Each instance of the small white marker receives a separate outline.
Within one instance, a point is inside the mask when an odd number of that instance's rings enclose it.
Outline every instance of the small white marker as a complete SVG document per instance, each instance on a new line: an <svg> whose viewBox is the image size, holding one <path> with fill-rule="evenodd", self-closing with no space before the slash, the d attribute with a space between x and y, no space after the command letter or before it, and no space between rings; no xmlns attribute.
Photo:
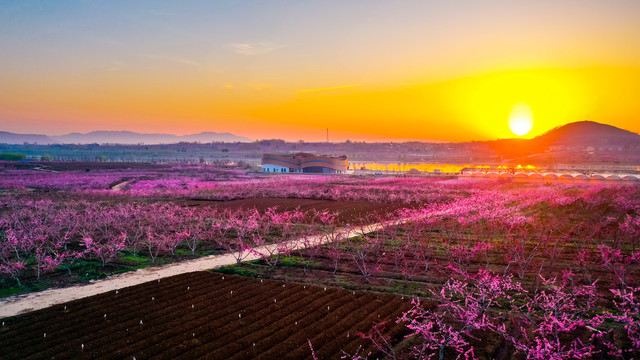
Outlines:
<svg viewBox="0 0 640 360"><path fill-rule="evenodd" d="M140 320L139 324L142 325L143 324L143 320Z"/></svg>
<svg viewBox="0 0 640 360"><path fill-rule="evenodd" d="M44 334L44 338L46 338L46 331Z"/></svg>

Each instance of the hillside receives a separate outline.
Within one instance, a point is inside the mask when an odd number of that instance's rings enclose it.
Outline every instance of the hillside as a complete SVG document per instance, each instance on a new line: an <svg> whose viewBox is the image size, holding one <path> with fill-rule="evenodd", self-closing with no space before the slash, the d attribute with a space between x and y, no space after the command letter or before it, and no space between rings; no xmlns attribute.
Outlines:
<svg viewBox="0 0 640 360"><path fill-rule="evenodd" d="M544 134L531 140L537 143L546 145L577 146L592 146L612 144L622 146L640 144L640 135L635 133L612 126L591 121L579 121L555 128Z"/></svg>
<svg viewBox="0 0 640 360"><path fill-rule="evenodd" d="M0 131L0 144L19 144L28 143L32 144L34 143L42 145L53 144L58 143L53 139L45 135L33 134L17 134L9 132Z"/></svg>
<svg viewBox="0 0 640 360"><path fill-rule="evenodd" d="M202 143L221 142L251 142L254 140L244 137L235 135L227 132L223 133L209 132L180 136L169 134L149 134L126 131L94 131L86 134L78 133L74 133L58 136L50 136L38 134L22 134L0 131L0 144L9 144L13 145L26 143L43 145L56 144L121 144L125 145L140 144L173 144L181 142L198 142Z"/></svg>
<svg viewBox="0 0 640 360"><path fill-rule="evenodd" d="M555 152L562 148L564 152L583 155L589 146L596 150L603 148L615 147L621 157L637 152L640 147L640 135L635 133L612 126L591 121L580 121L561 126L553 129L544 134L531 139L502 139L486 143L503 159L510 159L524 157L529 157L535 154L548 153L552 148ZM581 156L574 159L586 160Z"/></svg>
<svg viewBox="0 0 640 360"><path fill-rule="evenodd" d="M59 136L51 136L60 143L69 144L85 144L96 143L101 144L105 143L118 144L168 144L182 142L201 142L205 143L214 142L248 142L252 141L251 139L229 133L203 132L203 133L181 136L169 134L154 134L140 133L128 131L95 131L84 134L75 133Z"/></svg>

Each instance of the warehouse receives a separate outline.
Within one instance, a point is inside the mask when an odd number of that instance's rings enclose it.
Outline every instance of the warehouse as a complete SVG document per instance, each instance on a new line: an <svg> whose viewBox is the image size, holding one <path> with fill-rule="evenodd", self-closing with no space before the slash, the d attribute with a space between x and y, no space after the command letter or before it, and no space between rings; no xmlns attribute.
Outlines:
<svg viewBox="0 0 640 360"><path fill-rule="evenodd" d="M307 153L285 154L273 154L265 153L262 157L262 172L279 173L345 173L348 167L348 160L345 155L336 157L320 155L316 155Z"/></svg>

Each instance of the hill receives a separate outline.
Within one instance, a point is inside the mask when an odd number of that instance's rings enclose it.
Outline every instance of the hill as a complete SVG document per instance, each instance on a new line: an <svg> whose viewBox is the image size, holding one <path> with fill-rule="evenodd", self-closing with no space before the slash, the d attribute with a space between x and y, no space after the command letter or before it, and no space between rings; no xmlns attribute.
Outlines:
<svg viewBox="0 0 640 360"><path fill-rule="evenodd" d="M627 145L634 145L640 143L640 135L635 133L612 126L591 121L580 121L578 122L570 123L553 129L548 132L533 139L535 142L549 146L583 147L613 144L622 146Z"/></svg>
<svg viewBox="0 0 640 360"><path fill-rule="evenodd" d="M18 134L4 131L0 131L0 143L5 144L13 144L34 143L42 145L55 144L58 142L53 139L45 135L33 134Z"/></svg>
<svg viewBox="0 0 640 360"><path fill-rule="evenodd" d="M591 121L580 121L561 126L553 129L544 134L531 139L502 139L486 143L502 158L512 158L527 157L537 154L545 153L551 150L557 151L562 150L567 152L582 153L591 147L595 150L613 147L623 155L628 152L640 150L640 135L635 133L612 126Z"/></svg>
<svg viewBox="0 0 640 360"><path fill-rule="evenodd" d="M127 131L94 131L87 134L75 133L59 136L52 136L57 142L67 144L86 144L97 143L102 144L106 143L115 144L166 144L182 142L201 142L205 143L214 142L251 142L251 139L229 133L204 132L196 134L180 136L169 134L150 134Z"/></svg>

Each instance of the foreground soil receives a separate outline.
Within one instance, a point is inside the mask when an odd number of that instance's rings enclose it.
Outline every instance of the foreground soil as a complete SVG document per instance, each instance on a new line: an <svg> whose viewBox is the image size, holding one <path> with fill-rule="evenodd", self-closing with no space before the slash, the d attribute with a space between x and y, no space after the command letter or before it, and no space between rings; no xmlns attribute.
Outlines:
<svg viewBox="0 0 640 360"><path fill-rule="evenodd" d="M374 351L369 342L355 335L360 331L367 332L374 323L391 320L385 333L397 342L405 335L406 329L402 324L395 324L394 320L410 307L409 301L397 296L347 290L262 279L255 279L211 272L195 272L162 279L74 301L18 316L4 319L0 331L0 359L46 358L67 359L75 358L122 359L185 359L310 358L311 353L307 340L311 341L318 358L340 358L343 350L353 354L360 348L365 353Z"/></svg>

